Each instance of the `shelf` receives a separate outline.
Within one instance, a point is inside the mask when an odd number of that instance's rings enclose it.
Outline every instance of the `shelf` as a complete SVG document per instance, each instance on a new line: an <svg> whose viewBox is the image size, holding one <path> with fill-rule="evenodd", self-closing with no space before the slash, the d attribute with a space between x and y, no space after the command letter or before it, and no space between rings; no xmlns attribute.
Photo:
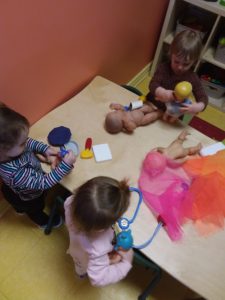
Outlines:
<svg viewBox="0 0 225 300"><path fill-rule="evenodd" d="M209 96L208 99L209 97L209 104L214 107L224 112L225 112L225 97L217 98L219 99L213 98Z"/></svg>
<svg viewBox="0 0 225 300"><path fill-rule="evenodd" d="M209 64L215 72L214 78L217 74L216 66L220 68L222 72L217 76L223 78L220 81L224 82L223 75L222 76L223 69L225 73L225 63L219 61L214 58L216 47L218 37L220 33L224 32L225 16L225 7L221 5L217 2L213 2L201 0L170 0L157 48L155 54L154 60L153 60L150 72L151 76L153 75L159 63L160 63L165 59L165 55L168 51L169 46L172 42L177 30L177 21L182 16L194 14L193 12L196 11L196 16L202 16L202 24L206 25L207 34L203 40L203 50L201 55L194 66L194 71L199 74L202 67ZM209 97L209 104L225 113L225 97L218 99Z"/></svg>
<svg viewBox="0 0 225 300"><path fill-rule="evenodd" d="M218 2L210 2L202 0L183 0L188 3L193 4L193 6L197 6L201 8L216 14L221 16L225 17L225 6L220 5Z"/></svg>
<svg viewBox="0 0 225 300"><path fill-rule="evenodd" d="M225 64L214 59L215 49L213 47L209 47L203 55L202 58L204 60L223 69L225 69Z"/></svg>

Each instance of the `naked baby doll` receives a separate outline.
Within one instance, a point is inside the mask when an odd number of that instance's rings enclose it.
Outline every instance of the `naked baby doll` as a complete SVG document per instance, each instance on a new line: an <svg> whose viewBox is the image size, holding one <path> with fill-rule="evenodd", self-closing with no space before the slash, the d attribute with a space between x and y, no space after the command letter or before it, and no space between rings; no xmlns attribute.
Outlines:
<svg viewBox="0 0 225 300"><path fill-rule="evenodd" d="M110 112L106 115L105 122L105 128L107 132L112 133L118 133L122 131L129 132L127 133L132 133L135 129L136 128L140 126L144 126L149 124L160 118L162 116L162 112L153 106L152 104L148 105L144 105L140 108L130 111L126 111L124 107L120 104L115 103L111 103L109 107L115 111Z"/></svg>
<svg viewBox="0 0 225 300"><path fill-rule="evenodd" d="M168 158L174 160L177 164L181 164L185 162L187 160L194 157L199 156L200 151L202 147L201 143L199 143L195 146L189 147L184 147L183 144L186 139L186 137L190 134L187 130L183 130L179 135L170 145L165 148L161 147L156 147L158 148L153 149L163 154Z"/></svg>

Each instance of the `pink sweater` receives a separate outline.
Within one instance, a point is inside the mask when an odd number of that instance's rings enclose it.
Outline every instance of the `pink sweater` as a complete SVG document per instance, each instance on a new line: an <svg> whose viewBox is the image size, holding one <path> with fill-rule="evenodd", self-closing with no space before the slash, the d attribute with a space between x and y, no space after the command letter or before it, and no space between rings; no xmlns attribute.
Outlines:
<svg viewBox="0 0 225 300"><path fill-rule="evenodd" d="M113 249L112 241L114 237L114 232L112 228L106 230L93 233L89 236L82 232L78 231L73 221L71 214L71 205L73 201L73 196L71 196L66 199L64 206L65 210L65 220L67 228L69 233L70 243L69 248L67 252L71 255L74 261L76 273L81 276L87 273L92 285L97 286L103 286L117 282L124 278L132 267L132 255L123 256L123 259L119 262L115 264L110 264L108 255Z"/></svg>

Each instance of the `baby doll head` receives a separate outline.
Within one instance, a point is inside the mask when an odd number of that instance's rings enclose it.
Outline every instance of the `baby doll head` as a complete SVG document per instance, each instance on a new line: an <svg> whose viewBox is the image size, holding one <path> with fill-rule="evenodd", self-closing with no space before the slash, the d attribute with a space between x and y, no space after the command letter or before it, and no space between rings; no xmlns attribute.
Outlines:
<svg viewBox="0 0 225 300"><path fill-rule="evenodd" d="M148 153L143 163L144 170L148 173L150 177L154 177L162 173L166 166L166 159L163 155L156 151L152 151Z"/></svg>
<svg viewBox="0 0 225 300"><path fill-rule="evenodd" d="M192 87L191 83L190 83L186 81L183 81L177 84L176 85L174 90L174 94L177 101L182 101L186 98L189 98L192 91Z"/></svg>
<svg viewBox="0 0 225 300"><path fill-rule="evenodd" d="M106 115L105 122L105 127L106 131L113 134L115 133L119 133L123 129L123 125L122 114L120 114L124 112L118 111L112 111L114 112L110 112Z"/></svg>
<svg viewBox="0 0 225 300"><path fill-rule="evenodd" d="M29 123L27 119L23 116L15 111L11 109L2 103L0 103L0 161L4 161L17 156L23 152L29 129Z"/></svg>

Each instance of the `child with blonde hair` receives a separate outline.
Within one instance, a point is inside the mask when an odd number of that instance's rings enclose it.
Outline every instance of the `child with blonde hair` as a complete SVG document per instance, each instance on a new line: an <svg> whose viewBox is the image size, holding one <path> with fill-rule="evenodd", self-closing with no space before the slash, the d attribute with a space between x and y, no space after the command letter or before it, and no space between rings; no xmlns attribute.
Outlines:
<svg viewBox="0 0 225 300"><path fill-rule="evenodd" d="M5 198L18 213L26 214L35 224L42 228L46 227L50 217L44 212L45 200L45 191L56 184L66 175L71 171L75 162L76 158L71 150L61 161L57 167L47 174L43 172L40 162L37 158L35 154L42 154L49 160L57 155L57 150L54 148L28 137L29 131L29 122L25 117L1 103L0 104L0 176L3 182L2 187L2 192ZM58 227L62 224L62 220L60 216L56 215L53 221L53 227Z"/></svg>
<svg viewBox="0 0 225 300"><path fill-rule="evenodd" d="M196 103L188 104L183 104L183 108L180 109L183 113L196 114L204 110L208 103L208 98L205 92L198 75L191 70L192 67L198 58L201 52L202 46L201 37L200 39L199 33L192 30L185 30L176 35L170 47L170 62L163 63L159 65L149 85L150 91L147 96L147 100L154 104L159 109L164 112L166 111L166 103L175 100L174 93L174 89L177 84L182 81L188 81L192 86L192 91L196 101ZM172 122L176 120L176 118L172 118Z"/></svg>
<svg viewBox="0 0 225 300"><path fill-rule="evenodd" d="M99 286L103 286L117 282L124 278L132 267L133 250L114 252L115 236L113 226L127 209L129 205L130 195L129 187L125 180L119 181L109 177L100 176L89 180L78 188L73 195L66 199L64 206L65 210L65 221L69 232L70 242L68 252L74 260L76 273L81 277L87 274L92 285Z"/></svg>

